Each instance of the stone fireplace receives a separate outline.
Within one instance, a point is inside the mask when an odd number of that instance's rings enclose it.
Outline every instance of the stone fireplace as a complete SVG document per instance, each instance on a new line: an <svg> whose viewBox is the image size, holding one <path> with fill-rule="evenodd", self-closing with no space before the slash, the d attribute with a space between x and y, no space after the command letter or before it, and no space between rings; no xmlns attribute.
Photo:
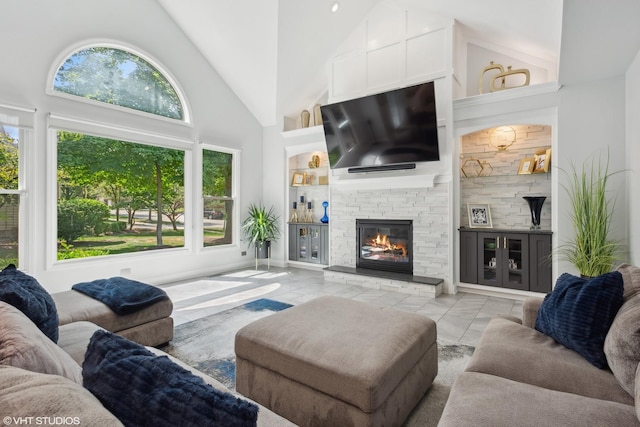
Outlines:
<svg viewBox="0 0 640 427"><path fill-rule="evenodd" d="M356 267L410 274L413 274L413 233L412 220L361 219L356 219L356 234L357 238L356 249Z"/></svg>
<svg viewBox="0 0 640 427"><path fill-rule="evenodd" d="M395 290L414 294L434 296L450 282L450 234L451 220L449 183L428 183L418 177L408 177L400 182L392 180L393 188L377 183L368 184L366 179L359 180L357 185L330 185L330 267L325 269L325 279L336 282L353 284L371 288ZM358 259L361 251L358 239L357 220L376 220L376 219L404 221L411 220L412 242L406 246L410 248L412 260L412 273L402 274L393 271L371 270L370 265L363 269ZM433 277L440 288L434 290L425 289L424 282L430 282ZM370 276L351 274L357 270L372 271ZM399 275L411 277L403 281L394 279Z"/></svg>

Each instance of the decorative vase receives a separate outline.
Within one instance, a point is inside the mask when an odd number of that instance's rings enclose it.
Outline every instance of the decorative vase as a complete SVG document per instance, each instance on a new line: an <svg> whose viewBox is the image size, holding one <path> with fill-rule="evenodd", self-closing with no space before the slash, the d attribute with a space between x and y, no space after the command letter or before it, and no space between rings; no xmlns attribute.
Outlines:
<svg viewBox="0 0 640 427"><path fill-rule="evenodd" d="M299 222L299 220L297 212L297 202L293 202L293 207L289 222L291 223L295 223Z"/></svg>
<svg viewBox="0 0 640 427"><path fill-rule="evenodd" d="M322 205L324 209L324 214L322 218L319 220L323 223L328 223L329 221L329 219L327 215L327 208L329 204L327 201L323 201L322 204Z"/></svg>
<svg viewBox="0 0 640 427"><path fill-rule="evenodd" d="M307 110L303 110L301 114L301 124L302 128L307 128L309 127L310 119L310 112Z"/></svg>
<svg viewBox="0 0 640 427"><path fill-rule="evenodd" d="M320 104L316 104L313 109L314 123L314 125L318 126L323 124L323 121L321 113L321 108Z"/></svg>
<svg viewBox="0 0 640 427"><path fill-rule="evenodd" d="M532 227L531 225L530 229L540 229L540 219L541 211L543 204L546 199L546 196L526 196L522 198L527 201L531 212Z"/></svg>

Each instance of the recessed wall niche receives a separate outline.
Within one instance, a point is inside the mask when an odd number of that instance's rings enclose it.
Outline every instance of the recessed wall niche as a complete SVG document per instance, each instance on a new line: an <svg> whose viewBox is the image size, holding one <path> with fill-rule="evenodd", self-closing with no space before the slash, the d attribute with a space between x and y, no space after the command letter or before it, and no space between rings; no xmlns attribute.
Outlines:
<svg viewBox="0 0 640 427"><path fill-rule="evenodd" d="M467 204L486 204L490 206L493 228L516 229L528 229L531 225L531 217L529 207L523 196L546 196L541 215L541 229L551 230L551 174L553 170L553 156L551 150L552 134L552 127L544 125L507 125L515 131L515 141L505 151L499 151L490 142L490 134L496 128L488 128L465 135L461 139L460 172L460 226L469 227L467 208ZM536 158L536 152L539 157L544 155L547 162L547 173L543 169L525 173L519 173L526 160Z"/></svg>

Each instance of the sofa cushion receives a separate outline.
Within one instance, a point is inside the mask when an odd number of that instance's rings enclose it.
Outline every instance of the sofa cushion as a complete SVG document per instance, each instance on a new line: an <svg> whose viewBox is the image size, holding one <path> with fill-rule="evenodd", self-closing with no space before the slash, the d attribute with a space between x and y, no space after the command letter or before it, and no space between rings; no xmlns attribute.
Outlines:
<svg viewBox="0 0 640 427"><path fill-rule="evenodd" d="M615 270L622 274L624 286L624 300L627 301L637 295L640 295L640 268L635 266L630 265L625 263L618 266Z"/></svg>
<svg viewBox="0 0 640 427"><path fill-rule="evenodd" d="M510 380L496 376L472 372L464 372L456 379L437 427L458 427L462 426L485 427L540 426L582 427L587 426L623 426L627 427L640 426L633 406L543 388Z"/></svg>
<svg viewBox="0 0 640 427"><path fill-rule="evenodd" d="M80 367L83 362L88 345L93 334L97 330L103 329L91 322L80 321L60 326L60 335L58 345L61 348L75 360Z"/></svg>
<svg viewBox="0 0 640 427"><path fill-rule="evenodd" d="M580 354L596 367L604 368L608 365L604 351L604 341L615 316L623 302L623 284L621 272L614 271L589 279L580 278L567 273L562 274L558 279L552 292L546 296L538 311L535 325L535 329L553 338L560 343Z"/></svg>
<svg viewBox="0 0 640 427"><path fill-rule="evenodd" d="M0 301L4 301L16 307L35 323L38 328L55 343L58 339L58 316L55 304L50 294L40 285L36 279L18 270L12 263L0 272Z"/></svg>
<svg viewBox="0 0 640 427"><path fill-rule="evenodd" d="M485 329L465 370L494 375L548 389L577 394L593 398L615 401L620 403L632 405L633 399L619 384L610 371L597 368L576 352L567 348L553 339L531 328L503 319L497 318L491 320Z"/></svg>
<svg viewBox="0 0 640 427"><path fill-rule="evenodd" d="M87 390L80 385L60 376L38 373L10 366L0 366L0 418L11 421L3 424L19 424L15 420L21 419L22 423L48 425L63 424L102 427L111 427L122 426L121 422L114 416ZM30 421L28 417L33 417Z"/></svg>
<svg viewBox="0 0 640 427"><path fill-rule="evenodd" d="M640 421L640 364L639 364L636 370L635 381L634 398L636 411L636 415Z"/></svg>
<svg viewBox="0 0 640 427"><path fill-rule="evenodd" d="M40 373L62 375L82 385L81 366L73 360L70 356L41 332L21 311L9 304L0 301L0 365L9 365Z"/></svg>
<svg viewBox="0 0 640 427"><path fill-rule="evenodd" d="M173 362L167 356L157 356L142 346L110 332L99 330L94 333L89 344L83 365L83 375L84 385L115 415L126 425L175 425L190 426L213 425L238 426L256 426L258 407L252 403L216 389L207 384L203 380Z"/></svg>
<svg viewBox="0 0 640 427"><path fill-rule="evenodd" d="M635 383L636 369L640 361L640 268L624 264L617 268L622 275L624 283L624 291L625 301L617 314L605 339L604 351L610 368L623 388L632 396L635 392Z"/></svg>

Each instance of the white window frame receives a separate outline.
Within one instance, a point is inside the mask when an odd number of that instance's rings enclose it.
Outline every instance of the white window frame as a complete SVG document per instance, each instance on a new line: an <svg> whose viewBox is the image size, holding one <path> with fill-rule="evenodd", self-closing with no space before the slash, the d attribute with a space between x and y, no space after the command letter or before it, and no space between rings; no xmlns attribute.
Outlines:
<svg viewBox="0 0 640 427"><path fill-rule="evenodd" d="M122 127L107 123L92 121L56 114L49 114L47 121L47 186L46 190L47 196L46 206L48 211L46 263L48 269L53 269L57 266L77 263L90 262L102 259L114 259L126 257L146 257L153 256L153 251L148 251L64 260L57 260L57 130L63 130L140 144L180 150L184 152L184 193L185 200L184 229L184 244L183 248L162 249L162 254L173 251L191 251L194 245L192 228L194 212L186 207L193 206L193 177L189 172L189 165L193 164L193 155L194 145L193 141L171 136L158 134L143 130Z"/></svg>
<svg viewBox="0 0 640 427"><path fill-rule="evenodd" d="M74 101L116 110L130 114L134 114L175 124L182 124L188 126L192 126L191 117L191 110L184 92L178 82L170 72L163 67L150 55L138 49L120 42L109 40L93 40L89 41L84 41L76 44L59 55L54 62L52 68L48 74L46 94ZM67 59L80 51L96 47L102 47L122 50L134 55L138 56L150 64L160 72L168 81L176 92L183 109L184 116L183 120L175 119L130 108L78 96L54 90L54 82L58 71Z"/></svg>
<svg viewBox="0 0 640 427"><path fill-rule="evenodd" d="M198 231L195 244L199 251L209 251L224 248L239 246L240 232L241 227L239 210L240 206L238 191L240 183L240 161L242 150L225 147L213 143L200 141L197 151L196 167L194 173L194 179L197 183L194 187L196 193L195 200L199 200L195 212L198 219L197 224ZM202 182L203 176L202 170L203 166L203 150L220 152L232 155L232 191L231 198L233 201L234 209L232 219L233 231L231 244L208 246L204 246L204 225L202 213L204 209L204 199Z"/></svg>
<svg viewBox="0 0 640 427"><path fill-rule="evenodd" d="M32 152L31 148L35 141L35 134L34 129L36 108L31 108L0 104L0 123L6 126L18 128L20 132L20 136L18 148L18 190L0 189L0 194L19 195L18 252L18 267L22 270L29 270L33 265L33 254L26 251L32 245L29 225L34 222L29 220L32 214L29 205L28 191L33 181L33 168L28 167L33 163L33 159L27 159Z"/></svg>

